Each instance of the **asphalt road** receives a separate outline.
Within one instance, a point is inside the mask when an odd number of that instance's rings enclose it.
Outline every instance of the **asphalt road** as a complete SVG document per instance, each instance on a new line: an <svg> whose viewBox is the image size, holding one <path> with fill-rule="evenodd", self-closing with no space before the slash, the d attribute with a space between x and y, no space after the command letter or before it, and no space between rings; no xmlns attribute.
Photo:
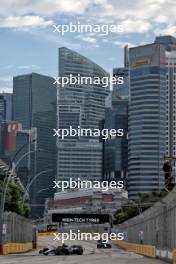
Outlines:
<svg viewBox="0 0 176 264"><path fill-rule="evenodd" d="M59 264L82 264L80 263L87 264L143 264L163 264L163 262L159 260L155 260L148 258L126 251L119 249L115 246L110 249L96 249L96 243L91 241L82 242L78 242L73 244L81 244L85 249L84 255L80 256L75 255L69 256L39 256L37 251L30 252L25 254L15 255L9 255L4 257L0 256L0 263L3 264ZM39 244L41 246L46 246L50 241L46 239L40 239ZM69 241L67 244L71 244Z"/></svg>

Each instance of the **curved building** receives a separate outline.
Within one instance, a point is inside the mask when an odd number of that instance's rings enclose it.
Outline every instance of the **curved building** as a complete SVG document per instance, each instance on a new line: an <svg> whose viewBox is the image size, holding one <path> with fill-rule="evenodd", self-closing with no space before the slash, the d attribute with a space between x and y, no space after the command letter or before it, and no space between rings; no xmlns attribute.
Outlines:
<svg viewBox="0 0 176 264"><path fill-rule="evenodd" d="M109 78L109 74L103 69L95 63L78 53L67 48L59 48L59 77L66 77L70 78L70 74L78 80L78 77L89 77L88 81L80 83L78 81L74 84L70 83L64 86L58 88L58 129L67 129L71 126L76 129L77 127L91 129L100 128L100 121L104 118L105 108L105 99L109 92L109 82L106 86L101 83L97 84L91 82L96 77L101 78ZM57 176L58 180L64 180L72 178L80 178L92 180L101 180L102 176L102 144L99 140L99 138L85 137L79 137L68 137L63 140L59 139L57 143L58 149L57 172Z"/></svg>

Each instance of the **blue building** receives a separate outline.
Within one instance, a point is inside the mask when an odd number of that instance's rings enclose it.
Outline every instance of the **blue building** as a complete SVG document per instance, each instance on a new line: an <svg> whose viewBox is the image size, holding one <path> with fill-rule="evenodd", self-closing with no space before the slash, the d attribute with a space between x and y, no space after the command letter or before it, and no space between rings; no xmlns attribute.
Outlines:
<svg viewBox="0 0 176 264"><path fill-rule="evenodd" d="M165 63L166 63L164 46L156 43L142 46L135 47L130 49L130 90L129 113L129 125L128 174L128 190L130 199L138 199L140 193L146 193L163 189L164 183L164 177L162 169L163 163L163 158L165 154L166 146L166 70Z"/></svg>
<svg viewBox="0 0 176 264"><path fill-rule="evenodd" d="M12 119L12 94L10 93L0 93L0 120L3 121L1 120L11 121Z"/></svg>
<svg viewBox="0 0 176 264"><path fill-rule="evenodd" d="M128 108L129 86L129 72L128 68L124 67L125 68L113 68L113 76L117 78L119 77L123 77L124 83L119 85L113 85L113 90L109 96L106 99L105 118L104 127L110 129L124 129L125 134L123 137L111 138L104 142L104 178L110 180L119 180L123 179L125 186L127 180L128 158L128 142L127 138L128 128Z"/></svg>

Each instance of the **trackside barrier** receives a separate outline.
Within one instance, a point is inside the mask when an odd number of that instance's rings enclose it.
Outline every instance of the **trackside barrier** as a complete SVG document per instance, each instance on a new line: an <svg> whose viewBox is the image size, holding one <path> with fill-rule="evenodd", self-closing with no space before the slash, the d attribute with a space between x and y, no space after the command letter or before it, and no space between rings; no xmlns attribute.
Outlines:
<svg viewBox="0 0 176 264"><path fill-rule="evenodd" d="M176 249L174 249L173 252L173 264L176 264Z"/></svg>
<svg viewBox="0 0 176 264"><path fill-rule="evenodd" d="M5 255L13 253L23 253L33 249L33 247L32 243L6 243L8 244L4 244L3 247L3 252L4 254L2 255Z"/></svg>
<svg viewBox="0 0 176 264"><path fill-rule="evenodd" d="M120 247L124 249L126 249L135 253L139 254L153 258L156 258L156 247L154 246L149 245L145 245L129 243L122 241L115 241L114 243Z"/></svg>
<svg viewBox="0 0 176 264"><path fill-rule="evenodd" d="M48 236L52 236L53 235L53 233L55 233L55 232L38 232L38 235L39 237L48 237ZM57 232L56 232L57 233Z"/></svg>

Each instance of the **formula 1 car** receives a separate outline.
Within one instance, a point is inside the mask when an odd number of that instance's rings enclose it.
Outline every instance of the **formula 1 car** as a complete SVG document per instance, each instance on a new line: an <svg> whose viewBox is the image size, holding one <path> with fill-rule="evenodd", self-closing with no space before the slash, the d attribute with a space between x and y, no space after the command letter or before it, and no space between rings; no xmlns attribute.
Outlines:
<svg viewBox="0 0 176 264"><path fill-rule="evenodd" d="M52 247L48 248L46 247L40 250L39 253L40 254L42 254L46 256L47 255L71 255L73 254L82 255L84 250L82 246L78 245L74 245L70 246L63 244L62 246Z"/></svg>
<svg viewBox="0 0 176 264"><path fill-rule="evenodd" d="M97 243L97 248L111 248L112 247L110 243L109 243L105 240L98 240Z"/></svg>

